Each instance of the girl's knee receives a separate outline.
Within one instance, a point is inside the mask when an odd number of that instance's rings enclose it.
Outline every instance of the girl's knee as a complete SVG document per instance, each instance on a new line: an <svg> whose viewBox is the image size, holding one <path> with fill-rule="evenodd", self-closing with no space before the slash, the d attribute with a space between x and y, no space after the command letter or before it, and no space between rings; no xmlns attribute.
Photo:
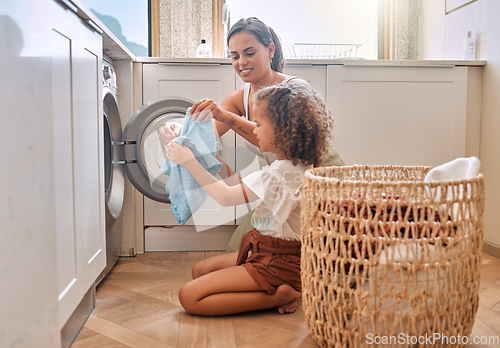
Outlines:
<svg viewBox="0 0 500 348"><path fill-rule="evenodd" d="M196 305L198 301L195 294L194 289L192 289L191 282L190 282L181 287L179 291L178 297L181 304L185 311L190 314L197 314L196 311Z"/></svg>
<svg viewBox="0 0 500 348"><path fill-rule="evenodd" d="M193 266L192 271L192 278L195 279L207 273L208 273L206 265L206 260L203 260L198 262Z"/></svg>

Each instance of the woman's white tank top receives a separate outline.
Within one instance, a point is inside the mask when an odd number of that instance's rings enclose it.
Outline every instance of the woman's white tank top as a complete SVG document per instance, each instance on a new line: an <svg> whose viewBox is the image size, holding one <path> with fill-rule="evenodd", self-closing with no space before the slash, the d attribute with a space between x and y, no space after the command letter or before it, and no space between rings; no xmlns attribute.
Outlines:
<svg viewBox="0 0 500 348"><path fill-rule="evenodd" d="M254 145L245 139L244 138L244 142L247 148L258 155L260 157L266 160L267 163L270 164L276 160L277 158L274 153L266 152L261 152L259 147ZM250 83L246 83L244 87L244 93L243 100L244 106L245 116L248 120L249 111L248 109L249 105L249 101ZM303 79L297 76L287 76L281 83L287 83L291 80L297 78Z"/></svg>

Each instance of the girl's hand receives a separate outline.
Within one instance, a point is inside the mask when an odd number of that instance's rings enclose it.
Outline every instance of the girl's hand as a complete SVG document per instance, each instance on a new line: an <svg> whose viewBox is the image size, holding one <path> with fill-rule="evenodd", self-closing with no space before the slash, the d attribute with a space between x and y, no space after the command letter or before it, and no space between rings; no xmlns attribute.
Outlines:
<svg viewBox="0 0 500 348"><path fill-rule="evenodd" d="M179 136L181 131L181 127L178 123L172 122L165 122L161 128L160 129L160 133L162 140L165 145L167 145L174 139Z"/></svg>
<svg viewBox="0 0 500 348"><path fill-rule="evenodd" d="M190 114L193 120L198 123L203 123L208 121L212 118L218 121L223 121L221 120L222 114L222 109L213 100L205 98L205 99L199 101L193 104L190 110Z"/></svg>
<svg viewBox="0 0 500 348"><path fill-rule="evenodd" d="M171 140L166 147L167 151L167 158L171 161L177 164L185 167L191 161L195 161L195 157L191 150L187 147L179 144L174 140Z"/></svg>

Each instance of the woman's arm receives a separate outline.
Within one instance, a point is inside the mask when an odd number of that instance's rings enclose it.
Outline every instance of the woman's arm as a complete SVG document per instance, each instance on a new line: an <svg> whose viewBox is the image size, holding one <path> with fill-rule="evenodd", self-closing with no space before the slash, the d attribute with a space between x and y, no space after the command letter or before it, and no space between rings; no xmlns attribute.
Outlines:
<svg viewBox="0 0 500 348"><path fill-rule="evenodd" d="M253 133L256 124L241 116L243 113L243 88L239 88L227 96L223 101L220 106L211 99L204 99L197 102L193 105L190 111L190 115L196 115L195 118L197 122L204 122L210 118L214 118L214 123L219 137L226 133L229 129L233 129L238 134L253 144L257 146L258 142L256 137Z"/></svg>
<svg viewBox="0 0 500 348"><path fill-rule="evenodd" d="M174 139L167 145L167 158L175 163L184 166L190 173L204 190L222 206L233 206L254 201L258 199L257 195L242 183L232 186L228 186L225 182L220 181L211 174L197 161L189 148L178 144Z"/></svg>

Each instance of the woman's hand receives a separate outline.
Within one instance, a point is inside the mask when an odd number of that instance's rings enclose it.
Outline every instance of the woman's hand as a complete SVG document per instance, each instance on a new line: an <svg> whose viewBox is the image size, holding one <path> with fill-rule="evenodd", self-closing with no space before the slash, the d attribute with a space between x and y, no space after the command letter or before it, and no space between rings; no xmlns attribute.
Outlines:
<svg viewBox="0 0 500 348"><path fill-rule="evenodd" d="M162 140L165 145L167 145L174 139L179 136L181 131L181 127L178 123L170 122L165 122L161 128L160 129L160 133Z"/></svg>
<svg viewBox="0 0 500 348"><path fill-rule="evenodd" d="M171 161L179 165L186 167L190 161L194 161L196 160L193 153L188 147L180 145L175 140L171 140L168 144L166 148L167 152L167 158Z"/></svg>
<svg viewBox="0 0 500 348"><path fill-rule="evenodd" d="M198 123L203 123L208 121L212 118L218 121L222 121L221 118L223 112L219 105L212 100L207 98L199 101L193 104L190 110L190 114L193 120Z"/></svg>

